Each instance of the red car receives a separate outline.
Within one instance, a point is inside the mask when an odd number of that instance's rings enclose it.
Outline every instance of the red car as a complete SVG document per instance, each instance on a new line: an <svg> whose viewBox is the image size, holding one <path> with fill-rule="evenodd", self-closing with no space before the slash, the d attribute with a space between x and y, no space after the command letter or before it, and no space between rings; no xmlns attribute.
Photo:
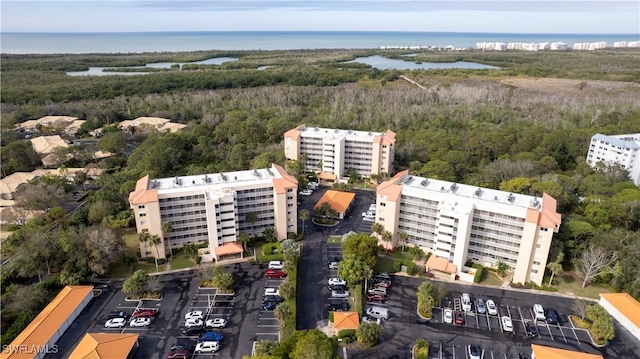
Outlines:
<svg viewBox="0 0 640 359"><path fill-rule="evenodd" d="M457 311L455 314L455 324L458 325L464 325L465 321L465 316L464 312L460 311Z"/></svg>
<svg viewBox="0 0 640 359"><path fill-rule="evenodd" d="M146 317L152 318L156 316L158 312L158 309L148 309L144 308L146 309L136 309L131 317L135 318L139 318Z"/></svg>
<svg viewBox="0 0 640 359"><path fill-rule="evenodd" d="M268 269L265 273L265 277L269 279L275 279L273 278L279 279L284 278L286 275L283 271L274 269Z"/></svg>
<svg viewBox="0 0 640 359"><path fill-rule="evenodd" d="M384 295L378 294L368 294L367 296L367 300L369 301L373 301L382 302L386 300Z"/></svg>
<svg viewBox="0 0 640 359"><path fill-rule="evenodd" d="M177 349L169 352L167 356L167 359L187 359L191 358L191 353L189 350L183 349Z"/></svg>

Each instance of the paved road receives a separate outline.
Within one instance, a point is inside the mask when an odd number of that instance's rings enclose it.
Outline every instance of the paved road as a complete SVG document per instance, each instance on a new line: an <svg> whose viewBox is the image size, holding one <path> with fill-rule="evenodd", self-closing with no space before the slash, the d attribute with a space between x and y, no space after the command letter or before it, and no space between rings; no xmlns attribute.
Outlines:
<svg viewBox="0 0 640 359"><path fill-rule="evenodd" d="M363 225L361 213L367 210L370 204L375 203L375 192L356 190L356 199L342 222L333 227L323 227L315 225L309 219L305 228L306 239L303 246L298 277L301 284L298 296L298 318L297 329L311 329L328 325L328 312L329 292L327 288L327 280L329 276L336 276L336 271L329 271L327 264L327 257L340 256L341 249L339 244L327 244L328 236L344 234L349 232L370 231L370 223ZM327 189L327 187L321 187L302 203L300 207L308 210L313 217L313 207Z"/></svg>

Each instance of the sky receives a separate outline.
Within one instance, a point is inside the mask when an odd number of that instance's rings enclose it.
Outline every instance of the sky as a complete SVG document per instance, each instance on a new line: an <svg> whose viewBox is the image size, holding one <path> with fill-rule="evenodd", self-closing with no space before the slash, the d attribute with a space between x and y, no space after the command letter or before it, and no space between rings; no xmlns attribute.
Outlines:
<svg viewBox="0 0 640 359"><path fill-rule="evenodd" d="M462 1L450 0L196 0L39 0L2 0L0 4L2 32L131 32L186 31L389 31L474 32L507 33L555 33L640 34L640 0L625 1L565 0L550 1L508 0L489 1L473 0Z"/></svg>

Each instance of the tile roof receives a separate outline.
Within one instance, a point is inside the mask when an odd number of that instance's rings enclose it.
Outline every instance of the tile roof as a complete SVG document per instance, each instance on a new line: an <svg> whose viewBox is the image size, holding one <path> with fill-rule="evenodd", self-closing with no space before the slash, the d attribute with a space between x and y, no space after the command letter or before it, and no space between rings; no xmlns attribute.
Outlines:
<svg viewBox="0 0 640 359"><path fill-rule="evenodd" d="M223 243L223 245L216 247L214 249L216 256L235 254L243 253L243 249L242 244L241 244L237 242L226 242L228 243Z"/></svg>
<svg viewBox="0 0 640 359"><path fill-rule="evenodd" d="M11 348L44 348L47 344L52 345L56 343L48 343L52 338L63 326L88 296L92 296L93 286L66 286L33 320L12 342L9 346ZM22 351L12 352L8 353L3 351L0 355L0 359L19 359L34 358L39 354L36 350L30 352Z"/></svg>
<svg viewBox="0 0 640 359"><path fill-rule="evenodd" d="M132 333L87 333L73 351L70 355L70 358L77 359L127 359L132 351L135 347L138 340L139 335Z"/></svg>
<svg viewBox="0 0 640 359"><path fill-rule="evenodd" d="M531 345L533 354L536 359L604 359L603 355L592 354L550 347L534 344Z"/></svg>
<svg viewBox="0 0 640 359"><path fill-rule="evenodd" d="M639 328L640 328L640 304L637 300L627 293L600 293L599 295L607 301L613 306L621 313Z"/></svg>
<svg viewBox="0 0 640 359"><path fill-rule="evenodd" d="M58 135L54 135L52 136L43 136L37 137L30 139L30 140L35 151L39 154L48 154L52 153L54 149L58 147L62 147L66 148L70 146Z"/></svg>
<svg viewBox="0 0 640 359"><path fill-rule="evenodd" d="M351 204L355 198L356 194L354 193L337 191L333 190L328 190L316 204L313 209L319 208L323 203L328 202L333 209L340 213L344 214Z"/></svg>
<svg viewBox="0 0 640 359"><path fill-rule="evenodd" d="M281 178L274 178L273 182L276 193L281 194L285 194L288 187L289 188L294 188L294 190L297 190L298 181L295 177L287 173L285 169L281 166L272 163L272 167L281 175Z"/></svg>
<svg viewBox="0 0 640 359"><path fill-rule="evenodd" d="M334 318L334 327L337 329L357 329L360 323L359 321L359 317L357 312L334 312L333 316Z"/></svg>
<svg viewBox="0 0 640 359"><path fill-rule="evenodd" d="M334 173L323 172L317 175L318 179L323 180L331 181L335 181L337 179L337 175L333 174Z"/></svg>
<svg viewBox="0 0 640 359"><path fill-rule="evenodd" d="M433 254L429 259L425 265L432 270L453 274L457 273L457 266L449 262L448 258L441 257L437 257Z"/></svg>

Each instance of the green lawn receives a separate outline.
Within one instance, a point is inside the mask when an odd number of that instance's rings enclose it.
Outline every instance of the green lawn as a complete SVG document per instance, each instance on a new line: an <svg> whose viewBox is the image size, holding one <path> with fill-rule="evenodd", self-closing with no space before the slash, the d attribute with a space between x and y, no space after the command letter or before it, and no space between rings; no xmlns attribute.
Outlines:
<svg viewBox="0 0 640 359"><path fill-rule="evenodd" d="M123 259L121 259L116 262L111 264L110 267L109 274L110 278L128 278L134 271L141 269L147 272L156 272L156 268L155 264L149 263L135 263L133 267L133 271L130 271L125 264ZM124 251L125 256L137 258L139 251L139 247L138 236L134 228L130 228L125 230L123 234L124 244ZM165 265L159 265L160 271L165 269Z"/></svg>
<svg viewBox="0 0 640 359"><path fill-rule="evenodd" d="M599 299L599 293L608 293L612 291L610 289L593 284L589 284L584 288L582 288L582 279L579 278L572 273L566 273L554 279L555 285L558 289L558 293L570 294L582 297L586 297L590 298Z"/></svg>
<svg viewBox="0 0 640 359"><path fill-rule="evenodd" d="M350 288L350 294L352 294L349 299L351 312L352 311L358 312L361 317L363 314L363 284L359 284Z"/></svg>
<svg viewBox="0 0 640 359"><path fill-rule="evenodd" d="M491 271L485 269L483 272L482 279L480 282L480 284L496 286L499 286L503 284L503 280L498 277L497 274Z"/></svg>
<svg viewBox="0 0 640 359"><path fill-rule="evenodd" d="M191 268L195 265L193 261L190 260L183 250L174 250L172 260L171 258L170 265L172 270L177 269Z"/></svg>
<svg viewBox="0 0 640 359"><path fill-rule="evenodd" d="M386 253L378 256L376 264L374 268L374 272L382 272L393 273L395 272L393 263L396 259L404 261L413 261L413 255L408 252L398 251L394 253Z"/></svg>

